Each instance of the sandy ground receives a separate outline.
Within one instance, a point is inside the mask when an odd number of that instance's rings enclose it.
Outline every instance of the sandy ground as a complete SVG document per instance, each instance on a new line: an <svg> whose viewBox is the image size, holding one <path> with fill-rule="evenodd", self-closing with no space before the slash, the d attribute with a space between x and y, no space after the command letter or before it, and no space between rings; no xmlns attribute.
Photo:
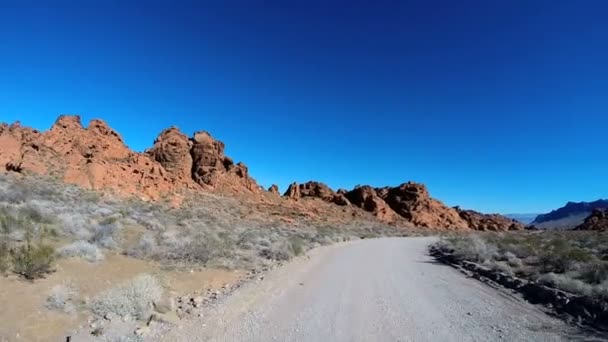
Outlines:
<svg viewBox="0 0 608 342"><path fill-rule="evenodd" d="M241 276L243 272L207 269L193 271L185 270L168 270L155 263L118 255L107 255L103 262L91 263L75 258L58 260L57 271L44 278L31 282L25 281L14 276L0 277L0 341L65 341L66 334L84 323L90 315L83 306L78 314L66 314L48 310L45 306L46 299L52 287L58 284L68 285L76 289L83 301L119 283L142 273L149 273L158 277L169 292L177 294L186 294L207 289L217 289L224 285L234 282Z"/></svg>
<svg viewBox="0 0 608 342"><path fill-rule="evenodd" d="M233 295L206 310L202 318L195 318L172 330L161 341L501 341L564 341L585 339L580 331L544 313L538 308L506 292L497 290L466 276L447 266L435 263L426 253L428 245L433 242L434 238L395 238L369 240L314 250L309 255L270 272L262 280L250 283L240 289Z"/></svg>

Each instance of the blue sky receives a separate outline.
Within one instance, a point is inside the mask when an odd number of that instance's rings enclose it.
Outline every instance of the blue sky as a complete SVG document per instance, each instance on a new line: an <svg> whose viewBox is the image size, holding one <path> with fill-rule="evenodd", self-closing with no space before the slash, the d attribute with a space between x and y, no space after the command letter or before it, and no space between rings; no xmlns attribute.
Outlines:
<svg viewBox="0 0 608 342"><path fill-rule="evenodd" d="M53 6L32 1L0 1L0 121L18 121L43 130L49 127L59 113L80 113L84 120L101 117L120 132L129 146L142 152L163 128L174 124L188 133L204 128L227 144L227 154L248 164L251 173L264 187L277 182L283 191L291 181L319 180L335 188L350 188L357 184L396 185L409 179L425 183L433 195L446 203L488 212L543 212L568 202L608 197L608 20L608 4L604 1L299 1L293 2L269 1L162 2L98 1L53 2Z"/></svg>

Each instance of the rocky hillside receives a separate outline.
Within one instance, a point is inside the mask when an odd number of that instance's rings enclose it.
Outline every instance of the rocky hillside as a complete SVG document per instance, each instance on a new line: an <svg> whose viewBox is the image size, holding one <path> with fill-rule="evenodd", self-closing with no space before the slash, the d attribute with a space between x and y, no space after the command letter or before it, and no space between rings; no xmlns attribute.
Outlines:
<svg viewBox="0 0 608 342"><path fill-rule="evenodd" d="M370 186L358 186L349 191L341 189L335 192L325 184L311 181L304 184L292 183L284 195L287 199L296 200L310 198L316 198L340 206L354 206L370 213L382 222L397 223L405 221L417 227L436 229L465 230L469 229L487 231L521 230L525 227L519 222L497 214L488 215L469 210L448 207L438 200L432 198L424 185L412 182L404 183L395 187L374 188Z"/></svg>
<svg viewBox="0 0 608 342"><path fill-rule="evenodd" d="M569 202L564 206L545 214L538 215L532 223L536 227L543 229L571 229L579 225L596 209L608 209L608 200L601 199L593 202Z"/></svg>
<svg viewBox="0 0 608 342"><path fill-rule="evenodd" d="M594 209L591 215L586 218L583 223L574 228L574 230L581 230L604 231L608 231L608 209Z"/></svg>
<svg viewBox="0 0 608 342"><path fill-rule="evenodd" d="M9 171L51 175L67 183L78 185L86 189L109 190L122 195L136 195L145 199L158 200L164 195L184 189L196 190L203 189L225 192L253 192L260 191L256 183L248 174L246 165L239 163L235 164L229 157L224 155L224 144L216 140L207 132L196 132L193 137L188 137L175 128L170 128L162 132L155 141L153 147L144 153L138 153L131 150L125 145L120 135L101 120L92 120L86 128L82 125L78 116L60 116L49 131L41 132L22 126L17 123L10 125L4 124L0 125L0 163Z"/></svg>
<svg viewBox="0 0 608 342"><path fill-rule="evenodd" d="M48 175L67 183L74 184L86 189L109 191L122 196L135 196L148 200L169 200L176 206L189 194L200 192L212 192L246 199L260 213L276 215L287 212L329 220L340 218L344 220L368 216L384 223L407 227L413 226L434 229L465 230L469 229L498 231L524 229L520 223L499 215L487 215L468 210L448 207L441 202L431 197L426 187L422 184L410 182L394 187L375 188L370 186L358 186L351 190L342 189L335 191L323 183L313 181L302 184L292 183L281 198L276 184L264 191L249 174L246 164L235 162L224 154L224 143L215 139L207 131L200 131L188 136L175 127L167 128L155 139L152 147L143 153L134 152L127 147L119 134L101 120L92 120L87 127L83 126L78 116L63 116L59 117L48 131L41 132L18 124L0 124L0 164L9 172Z"/></svg>

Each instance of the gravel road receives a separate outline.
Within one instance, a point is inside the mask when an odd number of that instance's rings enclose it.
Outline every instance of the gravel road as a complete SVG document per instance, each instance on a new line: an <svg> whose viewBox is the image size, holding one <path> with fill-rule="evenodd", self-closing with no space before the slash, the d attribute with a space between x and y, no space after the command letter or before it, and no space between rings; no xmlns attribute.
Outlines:
<svg viewBox="0 0 608 342"><path fill-rule="evenodd" d="M186 322L180 329L173 329L162 341L483 341L548 341L581 340L574 329L505 291L497 290L464 275L450 267L435 263L427 254L427 247L435 238L386 238L369 240L317 249L308 255L266 274L263 280L250 283L205 312L203 317Z"/></svg>

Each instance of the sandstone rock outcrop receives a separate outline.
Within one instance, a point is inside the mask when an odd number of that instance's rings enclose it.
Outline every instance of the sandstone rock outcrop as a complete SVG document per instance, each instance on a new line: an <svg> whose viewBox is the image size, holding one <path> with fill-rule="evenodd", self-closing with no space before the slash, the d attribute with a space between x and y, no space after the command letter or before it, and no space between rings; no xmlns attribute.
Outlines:
<svg viewBox="0 0 608 342"><path fill-rule="evenodd" d="M289 185L287 189L283 195L285 197L296 201L302 197L301 194L299 185L295 182Z"/></svg>
<svg viewBox="0 0 608 342"><path fill-rule="evenodd" d="M153 147L144 153L137 153L128 148L119 134L101 120L92 120L86 128L81 124L79 115L61 115L48 131L42 132L16 124L0 124L0 164L9 171L50 175L68 183L76 184L84 188L98 190L109 190L120 195L134 195L147 199L157 200L163 195L182 189L197 189L204 185L208 189L223 192L258 191L258 186L248 175L246 166L242 164L233 165L231 160L223 154L223 143L215 140L207 133L197 133L191 140L174 127L163 131L155 141Z"/></svg>
<svg viewBox="0 0 608 342"><path fill-rule="evenodd" d="M271 212L291 212L318 217L325 215L353 218L373 215L380 221L400 225L439 229L505 230L520 229L520 225L499 215L488 215L447 207L441 202L431 197L424 185L411 182L394 187L375 188L368 186L359 186L349 191L341 189L336 192L325 184L312 181L302 184L292 183L285 192L283 196L294 201L282 201L277 195L280 191L276 185L271 186L266 194L249 175L247 166L242 163L236 163L226 155L224 143L215 139L207 131L198 131L190 138L174 126L161 132L151 148L142 153L135 152L128 148L120 135L101 120L92 120L87 127L83 126L78 116L65 115L59 117L48 131L42 132L16 124L0 124L0 166L11 172L43 174L89 189L98 190L108 190L119 195L134 195L145 199L156 200L167 197L177 205L189 191L209 191L232 195L240 195L263 206L281 206L281 210Z"/></svg>
<svg viewBox="0 0 608 342"><path fill-rule="evenodd" d="M270 193L278 195L280 195L278 186L276 184L272 184L268 189L267 191Z"/></svg>
<svg viewBox="0 0 608 342"><path fill-rule="evenodd" d="M358 186L344 195L352 204L366 211L370 212L379 219L385 222L392 222L396 220L398 216L398 214L394 212L384 200L378 196L375 190L369 186Z"/></svg>
<svg viewBox="0 0 608 342"><path fill-rule="evenodd" d="M608 209L594 209L591 215L585 219L583 223L574 228L574 230L579 230L602 231L608 231Z"/></svg>
<svg viewBox="0 0 608 342"><path fill-rule="evenodd" d="M408 182L395 187L388 187L377 189L378 196L381 198L398 214L415 225L420 227L431 228L465 229L469 228L468 224L460 217L455 209L447 207L441 202L430 197L428 191L424 185L412 182Z"/></svg>
<svg viewBox="0 0 608 342"><path fill-rule="evenodd" d="M312 181L308 182L303 184L292 183L288 188L284 195L285 197L296 200L305 197L318 198L324 201L343 206L350 204L343 194L339 194L335 192L325 184L323 183Z"/></svg>
<svg viewBox="0 0 608 342"><path fill-rule="evenodd" d="M471 210L462 210L459 208L455 208L458 212L461 218L465 220L468 224L469 228L480 231L499 231L518 230L522 230L526 227L521 223L517 221L498 214L484 214Z"/></svg>
<svg viewBox="0 0 608 342"><path fill-rule="evenodd" d="M165 170L181 180L189 180L192 176L193 161L190 151L192 147L192 143L189 138L175 127L171 127L161 132L154 142L154 144L146 153L156 161L162 165Z"/></svg>

